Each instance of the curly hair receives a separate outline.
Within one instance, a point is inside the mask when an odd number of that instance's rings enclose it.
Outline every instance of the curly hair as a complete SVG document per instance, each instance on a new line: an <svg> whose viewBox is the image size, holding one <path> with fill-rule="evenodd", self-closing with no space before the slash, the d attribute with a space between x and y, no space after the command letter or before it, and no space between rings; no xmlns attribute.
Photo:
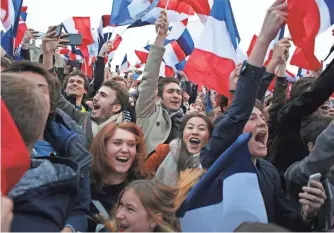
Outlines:
<svg viewBox="0 0 334 233"><path fill-rule="evenodd" d="M133 177L137 179L149 178L149 174L144 171L144 160L147 155L147 153L144 141L144 135L142 131L138 126L133 123L121 123L119 124L109 123L98 133L94 139L90 148L90 151L93 157L90 173L91 173L91 181L96 184L97 189L101 190L103 186L103 178L109 174L111 168L107 164L107 144L109 140L113 137L117 129L122 129L127 131L135 135L136 145L136 153L135 158L130 168L128 176Z"/></svg>

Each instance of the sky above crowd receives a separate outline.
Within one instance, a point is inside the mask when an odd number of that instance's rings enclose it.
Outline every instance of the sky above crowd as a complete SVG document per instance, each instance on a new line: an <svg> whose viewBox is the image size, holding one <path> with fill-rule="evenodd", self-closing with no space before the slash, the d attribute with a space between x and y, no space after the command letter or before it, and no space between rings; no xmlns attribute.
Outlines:
<svg viewBox="0 0 334 233"><path fill-rule="evenodd" d="M55 1L45 0L23 0L23 5L28 6L27 27L40 31L45 32L50 25L56 25L68 18L74 16L90 16L93 29L98 27L101 15L106 14L110 14L113 0L59 0ZM246 52L248 48L253 35L259 33L267 10L274 0L230 0L241 39L240 48ZM115 34L122 34L123 41L117 51L114 59L112 65L120 64L126 52L130 64L134 64L137 59L134 50L144 47L149 41L153 41L155 34L154 26L149 25L144 27L129 29L125 31L125 26L115 28ZM324 59L333 43L332 28L317 37L315 49L315 54L319 60ZM196 16L190 18L189 29L195 43L199 40L203 26ZM289 66L288 69L293 72L296 72L297 68ZM291 52L295 49L292 46Z"/></svg>

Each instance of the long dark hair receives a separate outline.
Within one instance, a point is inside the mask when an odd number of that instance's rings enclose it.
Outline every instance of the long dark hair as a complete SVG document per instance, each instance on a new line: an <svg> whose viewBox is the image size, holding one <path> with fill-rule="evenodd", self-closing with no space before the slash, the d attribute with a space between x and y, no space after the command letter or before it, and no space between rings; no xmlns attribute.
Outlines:
<svg viewBox="0 0 334 233"><path fill-rule="evenodd" d="M192 112L192 113L185 115L182 120L180 127L180 131L179 132L180 134L178 142L178 150L179 154L177 164L177 170L178 174L188 168L194 167L195 166L192 154L189 153L183 140L183 133L185 128L188 121L193 118L196 117L202 118L206 123L208 128L209 133L209 137L211 137L214 128L212 123L208 117L205 114L197 112Z"/></svg>

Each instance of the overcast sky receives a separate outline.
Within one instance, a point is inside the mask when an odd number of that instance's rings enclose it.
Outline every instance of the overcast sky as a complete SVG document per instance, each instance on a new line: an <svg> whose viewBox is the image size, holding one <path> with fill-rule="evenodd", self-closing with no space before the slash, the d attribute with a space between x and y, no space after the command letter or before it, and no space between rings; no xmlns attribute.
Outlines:
<svg viewBox="0 0 334 233"><path fill-rule="evenodd" d="M68 18L74 16L91 16L92 27L98 26L101 15L106 14L110 14L112 5L112 0L29 0L23 0L23 5L28 6L28 11L27 24L29 28L45 32L49 25L56 25ZM247 51L252 36L259 33L267 9L275 0L230 0L241 39L240 48ZM120 64L125 54L128 53L128 60L133 64L137 59L134 50L145 46L149 40L153 40L155 36L154 26L146 26L144 27L131 29L124 32L123 36L123 41L118 49L112 65ZM330 29L317 37L316 42L315 53L319 60L324 59L333 43L333 37ZM191 34L195 42L199 39L203 26L197 21L197 17L193 17L192 21L189 25ZM117 27L115 33L122 33L126 27ZM297 69L294 67L287 68L295 73Z"/></svg>

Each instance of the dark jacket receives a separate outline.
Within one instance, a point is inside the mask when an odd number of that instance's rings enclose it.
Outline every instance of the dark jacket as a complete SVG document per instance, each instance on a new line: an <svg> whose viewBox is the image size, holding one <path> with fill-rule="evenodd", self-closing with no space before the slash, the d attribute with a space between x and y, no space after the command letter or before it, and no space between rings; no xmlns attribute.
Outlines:
<svg viewBox="0 0 334 233"><path fill-rule="evenodd" d="M265 203L268 219L268 221L284 227L293 231L303 232L308 232L312 230L310 226L306 225L302 220L301 216L301 212L294 209L292 203L288 201L281 188L281 184L280 177L275 167L269 162L263 159L258 159L256 164L259 183L262 195Z"/></svg>
<svg viewBox="0 0 334 233"><path fill-rule="evenodd" d="M333 200L333 196L332 192L333 186L329 181L329 177L328 175L332 166L334 165L334 154L333 156L334 146L333 142L334 140L334 123L332 122L319 136L317 139L314 147L308 156L302 160L295 163L290 166L287 170L285 174L285 178L287 187L287 193L291 199L295 201L295 206L299 208L298 198L298 194L302 191L302 187L307 185L308 181L310 175L317 173L321 173L322 177L322 183L326 192L327 198L324 205L320 210L318 215L319 219L317 226L317 231L326 231L331 230L333 223L332 218L334 211Z"/></svg>
<svg viewBox="0 0 334 233"><path fill-rule="evenodd" d="M334 90L334 59L318 79L314 82L309 90L306 90L298 97L286 104L280 112L277 119L277 127L275 133L275 137L269 149L270 153L270 160L277 169L283 178L286 169L293 163L301 160L308 155L308 151L305 145L302 143L300 135L300 126L303 118L313 113L330 97Z"/></svg>
<svg viewBox="0 0 334 233"><path fill-rule="evenodd" d="M202 167L205 169L209 168L224 151L231 146L234 142L242 133L245 125L250 117L255 101L256 95L260 81L263 76L264 68L262 67L256 67L248 64L246 69L241 71L237 87L233 101L228 111L223 118L216 122L216 126L209 141L200 153L200 159Z"/></svg>
<svg viewBox="0 0 334 233"><path fill-rule="evenodd" d="M76 231L87 231L86 219L89 214L90 194L89 173L89 165L92 158L88 152L86 138L77 124L67 115L62 111L58 109L54 120L48 122L45 128L44 135L45 140L50 143L56 152L53 156L45 157L41 157L33 152L32 157L37 159L37 161L51 161L47 168L44 167L46 162L36 164L31 168L36 168L35 170L30 170L26 173L27 177L26 182L22 179L15 187L12 192L17 193L23 186L24 190L18 198L18 202L14 197L15 208L17 208L21 218L16 221L17 225L15 228L18 231L50 231L48 230L57 231L54 224L63 229L67 224ZM43 196L46 202L49 198L54 201L44 205L40 202L40 210L36 211L37 215L44 215L38 212L45 208L45 214L46 218L40 218L46 221L36 225L19 223L24 220L29 224L31 215L35 215L34 208L27 209L27 206L37 205L40 197L36 196L36 201L33 197L40 192ZM54 160L60 163L70 164L75 173L71 172L65 172L69 168L62 168L53 163ZM47 179L51 174L51 167L54 167L54 179ZM61 173L64 178L64 188L60 179ZM36 172L35 180L31 179L34 175L34 171ZM47 208L48 205L53 206L52 210ZM70 206L67 212L63 211ZM16 216L15 210L13 215ZM39 226L39 228L34 227Z"/></svg>
<svg viewBox="0 0 334 233"><path fill-rule="evenodd" d="M11 228L12 232L59 232L65 227L66 221L71 214L77 193L78 177L80 170L79 166L74 162L68 159L51 156L46 158L42 158L32 159L31 169L26 172L18 184L14 188L9 195L13 200L14 204L14 216Z"/></svg>

